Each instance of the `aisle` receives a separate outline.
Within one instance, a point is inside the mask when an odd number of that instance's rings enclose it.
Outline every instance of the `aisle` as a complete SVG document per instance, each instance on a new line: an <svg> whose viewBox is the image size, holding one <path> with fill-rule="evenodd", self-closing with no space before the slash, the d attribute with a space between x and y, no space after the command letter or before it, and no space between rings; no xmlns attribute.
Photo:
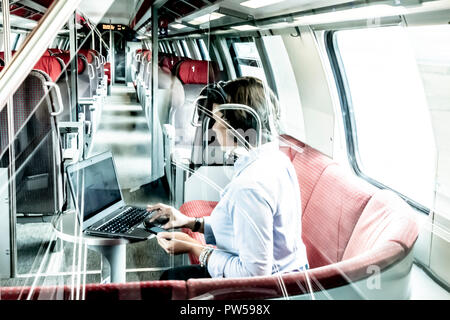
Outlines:
<svg viewBox="0 0 450 320"><path fill-rule="evenodd" d="M151 152L150 148L151 136L142 107L136 101L134 88L129 86L121 85L123 86L116 85L111 88L111 96L107 97L102 113L101 120L93 141L93 147L90 156L107 151L111 151L113 155L121 188L134 190L150 182L149 179L151 172Z"/></svg>

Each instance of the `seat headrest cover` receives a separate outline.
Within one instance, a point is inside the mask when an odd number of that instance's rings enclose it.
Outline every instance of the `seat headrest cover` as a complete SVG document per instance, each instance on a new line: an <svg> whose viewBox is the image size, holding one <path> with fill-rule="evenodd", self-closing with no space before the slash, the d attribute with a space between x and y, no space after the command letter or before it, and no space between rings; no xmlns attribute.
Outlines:
<svg viewBox="0 0 450 320"><path fill-rule="evenodd" d="M2 50L0 53L0 59L4 61L5 60L4 57L4 53ZM12 55L14 55L16 52L17 51L12 51Z"/></svg>
<svg viewBox="0 0 450 320"><path fill-rule="evenodd" d="M70 54L68 53L60 53L55 56L63 60L64 64L67 66L70 62ZM84 62L78 55L78 74L84 73L83 72L85 68Z"/></svg>
<svg viewBox="0 0 450 320"><path fill-rule="evenodd" d="M207 61L191 60L187 60L182 62L181 62L178 68L178 76L181 81L185 84L208 84L210 80L214 81L214 74L211 62Z"/></svg>
<svg viewBox="0 0 450 320"><path fill-rule="evenodd" d="M39 70L45 73L55 82L56 82L62 71L62 68L57 58L56 57L48 56L43 56L34 67L34 70Z"/></svg>
<svg viewBox="0 0 450 320"><path fill-rule="evenodd" d="M84 56L87 60L89 64L91 64L93 63L95 58L94 57L93 52L92 54L91 50L85 49L79 49L78 53Z"/></svg>

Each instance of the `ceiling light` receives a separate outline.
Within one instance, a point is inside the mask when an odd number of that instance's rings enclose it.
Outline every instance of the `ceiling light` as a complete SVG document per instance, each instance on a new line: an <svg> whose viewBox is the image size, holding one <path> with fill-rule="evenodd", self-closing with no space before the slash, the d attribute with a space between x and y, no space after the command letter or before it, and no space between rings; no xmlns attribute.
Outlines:
<svg viewBox="0 0 450 320"><path fill-rule="evenodd" d="M258 30L259 28L255 26L249 25L239 25L241 26L236 26L230 28L240 31L249 31Z"/></svg>
<svg viewBox="0 0 450 320"><path fill-rule="evenodd" d="M240 5L254 9L263 7L271 5L281 2L285 0L250 0L240 3Z"/></svg>
<svg viewBox="0 0 450 320"><path fill-rule="evenodd" d="M194 19L195 20L190 21L190 24L195 25L200 25L204 23L218 19L224 16L225 15L216 12L212 12L214 13L204 15Z"/></svg>
<svg viewBox="0 0 450 320"><path fill-rule="evenodd" d="M174 23L169 26L175 29L182 29L188 27L182 24L176 23Z"/></svg>

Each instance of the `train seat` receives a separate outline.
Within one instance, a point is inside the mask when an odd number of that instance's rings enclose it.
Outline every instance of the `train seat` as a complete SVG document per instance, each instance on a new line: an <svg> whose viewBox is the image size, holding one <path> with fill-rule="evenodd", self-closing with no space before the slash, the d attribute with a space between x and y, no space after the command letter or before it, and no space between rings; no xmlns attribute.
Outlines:
<svg viewBox="0 0 450 320"><path fill-rule="evenodd" d="M186 283L183 281L146 281L144 282L133 282L117 284L112 283L108 284L86 284L85 287L79 287L80 291L84 290L84 294L80 292L79 295L80 299L113 301L120 300L153 300L151 301L182 300L186 298ZM77 299L77 290L66 285L64 286L20 287L0 287L0 300L72 300Z"/></svg>
<svg viewBox="0 0 450 320"><path fill-rule="evenodd" d="M281 277L289 295L297 295L308 294L308 290L319 291L348 285L353 282L362 281L372 274L368 270L373 266L383 272L402 262L407 265L400 270L401 278L407 279L412 262L411 250L418 236L418 227L412 219L412 210L404 201L391 191L377 189L366 182L347 173L342 167L312 148L300 142L281 148L293 162L298 176L302 199L302 237L306 246L310 269L306 272L299 272L260 277L236 279L192 279L187 282L188 298L202 297L217 299L264 298L283 297L283 291L279 285ZM180 206L180 211L186 215L198 217L210 215L217 202L208 201L190 201ZM204 235L185 229L192 237L204 243ZM405 299L408 294L408 284L404 282L399 291ZM313 280L313 286L307 290L309 280ZM191 263L198 263L197 259L191 258ZM289 142L295 141L288 136Z"/></svg>
<svg viewBox="0 0 450 320"><path fill-rule="evenodd" d="M98 74L96 71L95 63L96 60L94 55L90 50L84 49L79 49L78 54L84 56L87 62L88 66L89 77L90 83L90 88L91 92L89 96L91 97L98 96L99 94L98 90L99 84L99 79Z"/></svg>
<svg viewBox="0 0 450 320"><path fill-rule="evenodd" d="M145 95L145 114L147 118L148 126L152 135L152 181L161 178L166 173L170 182L170 172L168 171L170 162L171 139L167 134L166 127L172 125L173 114L183 106L184 102L184 90L180 80L171 74L164 72L160 67L158 70L158 104L156 109L152 111L150 95Z"/></svg>
<svg viewBox="0 0 450 320"><path fill-rule="evenodd" d="M52 215L58 212L64 203L63 176L61 165L61 151L58 141L58 135L56 131L56 120L50 113L58 111L63 107L54 89L49 89L49 94L46 93L44 82L57 82L62 72L61 64L56 57L44 56L36 63L34 68L26 78L13 96L14 110L14 125L15 139L14 143L17 190L17 213L36 213L48 215ZM2 109L1 122L0 127L7 128L6 109ZM6 145L3 145L0 154L4 154Z"/></svg>
<svg viewBox="0 0 450 320"><path fill-rule="evenodd" d="M146 86L145 79L148 78L147 73L149 71L147 67L151 60L151 51L149 50L144 50L141 55L138 64L138 73L136 79L136 87L137 97L142 106L144 107L145 102Z"/></svg>

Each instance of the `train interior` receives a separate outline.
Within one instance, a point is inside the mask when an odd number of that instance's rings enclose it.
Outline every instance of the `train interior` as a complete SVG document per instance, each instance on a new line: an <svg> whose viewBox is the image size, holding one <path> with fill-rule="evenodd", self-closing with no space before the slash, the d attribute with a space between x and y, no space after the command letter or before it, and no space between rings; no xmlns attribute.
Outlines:
<svg viewBox="0 0 450 320"><path fill-rule="evenodd" d="M51 299L208 299L450 299L450 0L379 0L361 1L335 0L16 0L1 0L0 27L0 299L46 300ZM81 208L67 169L86 160L110 153L122 200L125 204L145 208L148 204L163 203L173 206L188 216L209 216L233 175L233 165L218 146L210 131L212 125L198 104L204 86L245 76L257 77L274 92L280 103L279 147L293 163L300 184L302 209L302 235L307 251L310 269L304 272L271 275L251 278L159 282L160 273L171 267L200 263L191 254L168 255L153 237L141 242L83 236ZM204 235L185 230L189 235L205 244ZM103 182L92 176L92 184Z"/></svg>

